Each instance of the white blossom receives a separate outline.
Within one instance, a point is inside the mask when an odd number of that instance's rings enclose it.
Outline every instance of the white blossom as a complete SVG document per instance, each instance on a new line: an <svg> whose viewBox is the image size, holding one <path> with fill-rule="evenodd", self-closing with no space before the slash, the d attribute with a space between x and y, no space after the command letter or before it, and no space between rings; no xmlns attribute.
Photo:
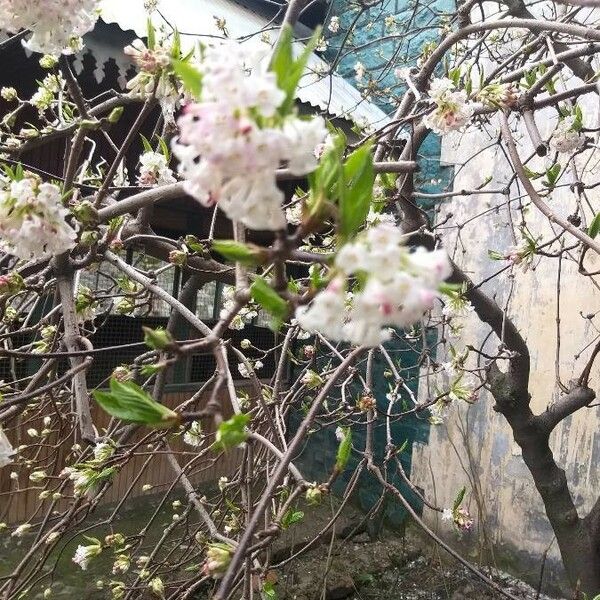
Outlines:
<svg viewBox="0 0 600 600"><path fill-rule="evenodd" d="M19 180L0 182L0 244L9 253L23 259L42 258L63 253L75 246L76 232L64 219L69 213L62 203L60 188L54 184L41 183L37 177L27 176Z"/></svg>
<svg viewBox="0 0 600 600"><path fill-rule="evenodd" d="M444 315L449 318L464 318L474 311L472 304L461 295L458 294L447 297L445 306L442 311Z"/></svg>
<svg viewBox="0 0 600 600"><path fill-rule="evenodd" d="M239 363L238 366L238 370L241 376L245 378L249 378L250 377L250 373L245 363Z"/></svg>
<svg viewBox="0 0 600 600"><path fill-rule="evenodd" d="M12 532L11 537L23 537L32 527L33 526L29 523L25 523L19 526Z"/></svg>
<svg viewBox="0 0 600 600"><path fill-rule="evenodd" d="M356 81L360 81L363 79L366 72L366 69L363 63L359 61L357 61L354 66L355 76Z"/></svg>
<svg viewBox="0 0 600 600"><path fill-rule="evenodd" d="M35 93L30 99L30 103L37 108L40 113L42 113L49 108L50 108L55 100L56 95L64 88L65 82L62 78L52 74L48 74L44 79Z"/></svg>
<svg viewBox="0 0 600 600"><path fill-rule="evenodd" d="M161 153L149 151L140 156L140 173L138 177L138 182L142 185L161 186L177 182L170 167L169 169L167 158Z"/></svg>
<svg viewBox="0 0 600 600"><path fill-rule="evenodd" d="M101 553L102 549L101 545L97 543L86 546L80 545L76 548L75 554L72 559L73 562L79 566L82 570L86 570L90 562L93 558L97 556Z"/></svg>
<svg viewBox="0 0 600 600"><path fill-rule="evenodd" d="M45 544L51 544L55 541L61 537L61 532L57 531L53 531L48 534L45 539Z"/></svg>
<svg viewBox="0 0 600 600"><path fill-rule="evenodd" d="M448 133L450 131L460 129L468 123L474 112L474 106L468 99L466 92L462 91L455 91L455 86L453 82L446 78L441 78L432 80L428 94L436 106L433 111L428 114L424 117L423 122L428 128L441 135Z"/></svg>
<svg viewBox="0 0 600 600"><path fill-rule="evenodd" d="M575 124L575 118L571 115L560 120L554 132L550 141L551 147L560 153L567 153L575 151L582 146L585 141L585 136L578 131Z"/></svg>
<svg viewBox="0 0 600 600"><path fill-rule="evenodd" d="M93 451L94 456L94 460L101 463L106 461L113 455L115 450L115 446L110 442L100 442L95 445Z"/></svg>
<svg viewBox="0 0 600 600"><path fill-rule="evenodd" d="M429 422L433 425L439 425L443 424L447 416L449 404L449 402L443 400L439 400L429 408L430 415Z"/></svg>
<svg viewBox="0 0 600 600"><path fill-rule="evenodd" d="M317 331L330 338L339 341L345 340L357 345L376 346L390 338L390 326L405 327L419 320L425 312L433 307L433 301L438 296L437 287L451 274L451 265L445 252L440 250L429 252L422 248L411 253L403 244L403 236L400 229L386 223L367 229L353 242L342 247L335 259L335 267L347 277L361 272L367 279L363 288L354 294L351 310L346 317L344 294L346 283L344 279L338 278L325 290L319 293L308 308L304 307L297 310L296 319L305 330Z"/></svg>
<svg viewBox="0 0 600 600"><path fill-rule="evenodd" d="M41 470L37 470L32 472L29 476L29 480L35 483L36 482L40 482L47 478L47 475L45 471Z"/></svg>
<svg viewBox="0 0 600 600"><path fill-rule="evenodd" d="M326 38L322 36L318 39L316 47L315 45L315 51L320 52L324 52L326 51L328 47L328 43Z"/></svg>
<svg viewBox="0 0 600 600"><path fill-rule="evenodd" d="M366 221L366 225L370 227L382 224L391 225L393 226L396 225L396 221L395 216L389 213L379 212L374 211L371 207L367 216Z"/></svg>
<svg viewBox="0 0 600 600"><path fill-rule="evenodd" d="M286 219L281 204L285 196L276 183L275 172L284 161L294 175L304 175L316 168L315 147L325 138L326 128L322 118L302 119L294 115L259 125L258 121L274 117L285 98L284 92L277 87L275 74L267 69L267 47L229 42L205 49L201 67L203 76L202 101L187 105L179 121L180 135L173 148L180 162L180 172L185 179L186 191L206 206L217 204L230 219L239 221L253 229L277 230L286 227Z"/></svg>
<svg viewBox="0 0 600 600"><path fill-rule="evenodd" d="M15 33L22 29L31 30L32 35L25 44L29 50L46 54L69 54L81 48L81 36L93 29L99 14L100 0L0 0L0 28Z"/></svg>
<svg viewBox="0 0 600 600"><path fill-rule="evenodd" d="M183 437L183 441L187 444L194 447L199 447L202 443L202 429L200 421L193 421L190 425L189 429L185 433Z"/></svg>
<svg viewBox="0 0 600 600"><path fill-rule="evenodd" d="M328 25L328 29L331 33L335 34L339 32L340 26L340 21L339 16L332 16L330 20Z"/></svg>
<svg viewBox="0 0 600 600"><path fill-rule="evenodd" d="M305 331L316 332L320 332L326 337L336 340L343 338L343 332L345 308L345 298L342 283L338 281L334 281L328 288L318 294L309 306L299 307L296 312L296 319L298 323Z"/></svg>
<svg viewBox="0 0 600 600"><path fill-rule="evenodd" d="M258 315L256 308L252 303L248 303L239 309L235 316L229 325L229 329L240 330L244 329L245 325L252 322ZM226 286L223 291L223 307L220 313L220 318L225 318L233 308L235 304L235 288L232 286Z"/></svg>

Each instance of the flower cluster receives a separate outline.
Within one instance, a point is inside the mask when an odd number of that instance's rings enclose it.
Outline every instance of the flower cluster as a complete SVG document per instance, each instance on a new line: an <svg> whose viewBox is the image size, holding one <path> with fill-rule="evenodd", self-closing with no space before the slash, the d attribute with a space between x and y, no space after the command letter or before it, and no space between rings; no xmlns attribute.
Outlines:
<svg viewBox="0 0 600 600"><path fill-rule="evenodd" d="M0 0L0 28L16 33L22 29L31 30L33 34L25 44L33 52L57 55L62 53L69 54L81 48L81 36L92 30L99 16L99 10L100 0Z"/></svg>
<svg viewBox="0 0 600 600"><path fill-rule="evenodd" d="M239 330L244 329L246 324L249 324L258 317L258 313L257 306L252 302L248 302L237 311L229 326L230 329ZM234 308L236 306L235 293L236 291L234 286L226 286L223 290L223 306L220 312L220 318L226 318Z"/></svg>
<svg viewBox="0 0 600 600"><path fill-rule="evenodd" d="M431 425L442 425L445 421L448 415L449 407L451 403L447 397L444 397L436 402L431 406L429 408L430 415L429 417L429 421Z"/></svg>
<svg viewBox="0 0 600 600"><path fill-rule="evenodd" d="M161 153L149 151L140 156L140 173L138 177L138 182L140 185L153 186L160 186L170 184L176 182L173 172L169 167L167 158Z"/></svg>
<svg viewBox="0 0 600 600"><path fill-rule="evenodd" d="M302 119L293 114L282 117L278 110L287 95L277 86L276 75L265 67L266 53L263 48L255 50L246 45L230 42L206 49L201 65L202 75L202 97L200 102L188 104L179 120L180 136L174 146L174 152L181 162L180 171L185 179L186 191L207 207L216 204L233 220L239 221L253 229L276 230L286 226L286 220L281 205L284 195L276 183L275 172L283 161L294 175L305 175L316 168L315 147L325 139L326 131L322 118Z"/></svg>
<svg viewBox="0 0 600 600"><path fill-rule="evenodd" d="M132 79L127 82L127 88L132 96L140 98L146 98L154 96L160 103L164 117L170 123L174 122L174 114L180 95L178 87L168 68L171 61L170 50L159 41L152 49L147 48L143 41L137 39L124 48L124 53L130 57L134 63L140 70Z"/></svg>
<svg viewBox="0 0 600 600"><path fill-rule="evenodd" d="M190 425L189 429L184 433L183 440L185 444L195 447L201 446L203 439L203 434L201 424L199 421L193 421Z"/></svg>
<svg viewBox="0 0 600 600"><path fill-rule="evenodd" d="M44 257L61 254L75 246L76 232L65 220L68 210L63 206L60 188L54 184L44 183L38 178L28 173L21 180L0 180L0 243L9 253L24 259Z"/></svg>
<svg viewBox="0 0 600 600"><path fill-rule="evenodd" d="M492 83L482 88L476 96L485 104L489 106L497 107L502 109L514 106L518 100L518 93L516 87L509 83L505 84L499 83Z"/></svg>
<svg viewBox="0 0 600 600"><path fill-rule="evenodd" d="M206 575L218 579L222 577L230 564L233 549L229 545L221 543L214 543L209 545L206 554L206 560L201 571Z"/></svg>
<svg viewBox="0 0 600 600"><path fill-rule="evenodd" d="M585 137L580 131L581 125L575 116L567 116L559 121L550 141L551 147L560 153L567 153L572 152L580 148L585 141Z"/></svg>
<svg viewBox="0 0 600 600"><path fill-rule="evenodd" d="M317 295L310 306L298 308L296 318L301 327L309 331L316 331L334 340L345 340L357 345L376 346L390 338L389 326L405 327L419 320L427 310L431 310L439 286L451 273L451 265L445 250L428 251L420 247L411 253L403 244L403 237L399 228L384 223L368 229L359 236L356 241L343 246L335 258L335 266L338 273L325 290ZM355 276L362 286L354 295L350 310L346 311L346 289L350 276Z"/></svg>
<svg viewBox="0 0 600 600"><path fill-rule="evenodd" d="M0 275L0 295L9 294L15 294L22 290L25 283L21 275L16 271L12 271L4 275Z"/></svg>
<svg viewBox="0 0 600 600"><path fill-rule="evenodd" d="M60 91L65 87L65 81L63 78L53 74L49 74L44 79L39 86L37 90L30 100L30 103L37 108L40 113L42 113L51 107Z"/></svg>
<svg viewBox="0 0 600 600"><path fill-rule="evenodd" d="M464 532L468 532L473 528L474 520L471 516L468 510L460 506L453 509L447 508L443 510L442 519L444 521L452 522L459 531Z"/></svg>
<svg viewBox="0 0 600 600"><path fill-rule="evenodd" d="M113 467L101 468L101 464L105 459L101 460L95 459L86 463L79 463L72 466L65 467L59 476L66 477L72 481L74 486L74 495L81 496L87 493L93 493L97 486L101 483L111 478L117 470Z"/></svg>
<svg viewBox="0 0 600 600"><path fill-rule="evenodd" d="M425 125L436 133L442 135L454 130L462 128L469 120L473 114L474 110L473 104L469 102L465 91L456 91L454 83L450 79L444 78L439 78L432 81L430 86L429 93L431 100L435 103L435 107L433 111L424 117L423 121Z"/></svg>
<svg viewBox="0 0 600 600"><path fill-rule="evenodd" d="M356 81L361 81L364 77L366 73L366 68L362 62L358 61L359 62L356 62L354 66L355 76Z"/></svg>

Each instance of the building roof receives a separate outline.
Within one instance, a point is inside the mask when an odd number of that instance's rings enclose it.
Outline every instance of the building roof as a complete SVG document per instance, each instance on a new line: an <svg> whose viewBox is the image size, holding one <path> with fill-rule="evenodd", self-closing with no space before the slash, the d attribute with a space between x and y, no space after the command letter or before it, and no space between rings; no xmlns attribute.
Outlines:
<svg viewBox="0 0 600 600"><path fill-rule="evenodd" d="M264 16L231 0L168 0L159 3L154 23L159 27L161 18L171 27L179 31L182 38L182 46L191 48L199 39L222 38L224 33L217 25L217 18L224 20L229 37L243 40L265 32L272 32L272 38L277 34L277 25ZM382 110L362 97L359 91L338 74L323 76L328 69L328 64L315 54L311 54L307 71L301 80L297 93L298 100L325 111L332 116L341 117L362 124L378 127L386 123L388 118ZM144 7L144 0L103 0L102 19L107 23L114 23L125 31L132 30L139 37L145 37L148 14ZM114 59L124 75L130 64L125 56L114 56L114 46L93 35L86 38L86 43L101 64L110 58Z"/></svg>

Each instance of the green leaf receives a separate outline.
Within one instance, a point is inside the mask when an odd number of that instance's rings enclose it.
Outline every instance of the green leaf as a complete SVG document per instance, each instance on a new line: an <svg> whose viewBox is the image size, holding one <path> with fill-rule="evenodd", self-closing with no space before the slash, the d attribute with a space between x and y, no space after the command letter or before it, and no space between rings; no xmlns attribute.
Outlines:
<svg viewBox="0 0 600 600"><path fill-rule="evenodd" d="M184 241L185 245L193 252L204 256L206 250L204 246L196 236L190 234L190 235L185 236Z"/></svg>
<svg viewBox="0 0 600 600"><path fill-rule="evenodd" d="M550 188L554 187L557 181L561 171L561 167L559 163L556 163L546 170L546 180L542 182L543 185Z"/></svg>
<svg viewBox="0 0 600 600"><path fill-rule="evenodd" d="M324 281L321 267L317 264L312 264L309 268L309 274L311 286L313 288L316 290L320 289L322 286Z"/></svg>
<svg viewBox="0 0 600 600"><path fill-rule="evenodd" d="M583 126L583 115L581 107L578 104L575 108L574 112L574 116L573 129L576 131L581 131L581 130Z"/></svg>
<svg viewBox="0 0 600 600"><path fill-rule="evenodd" d="M156 40L155 29L153 25L152 21L149 17L147 20L147 46L149 50L153 50L156 44Z"/></svg>
<svg viewBox="0 0 600 600"><path fill-rule="evenodd" d="M291 509L286 512L282 518L281 523L282 528L285 529L289 528L292 525L300 521L304 518L304 512L297 510Z"/></svg>
<svg viewBox="0 0 600 600"><path fill-rule="evenodd" d="M261 277L257 277L250 287L250 291L252 299L263 308L278 321L282 321L288 313L288 303L269 285L265 279Z"/></svg>
<svg viewBox="0 0 600 600"><path fill-rule="evenodd" d="M460 68L455 68L451 70L450 70L448 74L449 79L453 82L456 87L458 87L460 83Z"/></svg>
<svg viewBox="0 0 600 600"><path fill-rule="evenodd" d="M179 59L181 52L181 37L178 30L175 28L173 36L173 41L171 46L171 50L170 54L173 59Z"/></svg>
<svg viewBox="0 0 600 600"><path fill-rule="evenodd" d="M294 102L296 89L305 69L309 57L315 48L321 35L321 28L317 27L312 36L296 59L293 56L293 32L292 27L286 24L282 29L278 42L272 56L270 68L276 75L278 87L287 95L278 110L281 115L287 115L294 106Z"/></svg>
<svg viewBox="0 0 600 600"><path fill-rule="evenodd" d="M130 422L164 428L172 426L180 420L180 415L152 399L149 394L132 381L120 382L115 379L110 379L110 391L96 390L92 392L96 401L108 414L119 419Z"/></svg>
<svg viewBox="0 0 600 600"><path fill-rule="evenodd" d="M600 212L598 212L590 224L588 228L588 234L591 238L595 238L598 234L600 231Z"/></svg>
<svg viewBox="0 0 600 600"><path fill-rule="evenodd" d="M144 376L149 377L154 375L164 369L165 365L162 363L153 364L143 365L140 369L140 373Z"/></svg>
<svg viewBox="0 0 600 600"><path fill-rule="evenodd" d="M339 444L337 452L335 468L338 472L342 472L345 468L349 460L352 448L352 430L348 427L346 428L342 428L342 438Z"/></svg>
<svg viewBox="0 0 600 600"><path fill-rule="evenodd" d="M347 240L353 237L366 219L371 204L375 175L371 150L371 144L367 143L356 150L349 156L344 165L343 172L343 184L350 183L340 199L340 234L343 240Z"/></svg>
<svg viewBox="0 0 600 600"><path fill-rule="evenodd" d="M461 284L453 283L442 282L438 287L438 291L446 295L452 296L461 293L463 289Z"/></svg>
<svg viewBox="0 0 600 600"><path fill-rule="evenodd" d="M189 63L181 60L171 60L175 72L181 80L186 90L196 99L200 97L202 86L202 74Z"/></svg>
<svg viewBox="0 0 600 600"><path fill-rule="evenodd" d="M140 133L140 138L141 136L144 152L152 152L154 151L152 146L150 142L144 135Z"/></svg>
<svg viewBox="0 0 600 600"><path fill-rule="evenodd" d="M540 178L543 174L543 173L536 172L530 169L526 166L524 166L524 169L526 174L529 179L536 179Z"/></svg>
<svg viewBox="0 0 600 600"><path fill-rule="evenodd" d="M166 158L167 162L169 162L171 156L169 147L165 141L161 136L157 136L157 137L161 151L164 157Z"/></svg>
<svg viewBox="0 0 600 600"><path fill-rule="evenodd" d="M220 424L215 436L215 441L212 446L213 450L226 450L244 443L247 439L248 435L246 428L250 420L250 415L243 414L237 414L228 420Z"/></svg>
<svg viewBox="0 0 600 600"><path fill-rule="evenodd" d="M233 262L239 262L245 265L252 265L263 264L267 259L266 251L261 247L250 244L239 243L233 240L212 240L212 249L219 253L226 259Z"/></svg>
<svg viewBox="0 0 600 600"><path fill-rule="evenodd" d="M266 581L263 586L263 595L269 600L277 600L277 594L273 583L269 581Z"/></svg>
<svg viewBox="0 0 600 600"><path fill-rule="evenodd" d="M499 252L494 250L488 249L488 257L492 260L503 260L505 259L505 255Z"/></svg>
<svg viewBox="0 0 600 600"><path fill-rule="evenodd" d="M117 123L120 119L124 111L124 107L122 106L118 106L120 107L117 107L112 110L107 118L107 121L112 124L113 124Z"/></svg>
<svg viewBox="0 0 600 600"><path fill-rule="evenodd" d="M458 493L453 505L453 511L455 512L460 506L464 498L466 492L466 488L464 486Z"/></svg>

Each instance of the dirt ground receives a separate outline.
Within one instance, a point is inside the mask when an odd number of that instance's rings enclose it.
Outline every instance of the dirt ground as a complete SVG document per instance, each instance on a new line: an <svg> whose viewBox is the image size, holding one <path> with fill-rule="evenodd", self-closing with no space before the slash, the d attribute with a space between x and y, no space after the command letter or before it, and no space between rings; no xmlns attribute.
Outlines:
<svg viewBox="0 0 600 600"><path fill-rule="evenodd" d="M365 531L359 533L362 516L348 509L338 524L335 539L326 538L322 544L296 559L274 570L275 586L279 600L494 600L507 597L492 590L472 573L435 546L410 526L403 535L384 529L375 540ZM294 539L294 535L303 538L313 535L327 520L327 511L323 509L311 514L311 524L295 533L291 532L280 541L281 548L274 556L281 561L301 545L303 539ZM549 596L541 594L523 582L505 573L495 571L489 574L502 589L515 597L530 600L550 600Z"/></svg>
<svg viewBox="0 0 600 600"><path fill-rule="evenodd" d="M321 536L319 543L297 558L288 560L323 530L339 506L331 496L319 507L300 506L305 515L301 522L284 531L273 549L270 563L274 565L269 577L274 583L275 595L268 600L494 600L504 597L492 591L409 525L405 533L383 529L375 533L362 514L350 508L345 508L336 524L333 537L329 531ZM95 582L110 573L112 559L107 552L96 559L85 572L74 567L71 558L79 539L73 539L59 555L52 581L52 597L59 600L99 600L112 597L108 589L98 590ZM158 505L158 499L150 496L138 500L127 507L116 527L125 534L135 534L146 521L146 515ZM28 538L16 541L8 535L0 536L0 577L8 574L22 555ZM537 595L535 589L504 573L496 572L492 575L501 588L517 598L527 600L550 600L549 596ZM156 520L156 531L149 531L149 543L160 535L164 527L172 518L167 510ZM47 579L42 586L33 588L26 597L36 600L43 600L43 590L48 584ZM209 600L213 585L200 589L194 600ZM87 535L103 536L106 532L101 528L88 531ZM189 573L173 573L173 577L189 576ZM96 517L101 518L106 507ZM142 593L141 598L152 597Z"/></svg>

